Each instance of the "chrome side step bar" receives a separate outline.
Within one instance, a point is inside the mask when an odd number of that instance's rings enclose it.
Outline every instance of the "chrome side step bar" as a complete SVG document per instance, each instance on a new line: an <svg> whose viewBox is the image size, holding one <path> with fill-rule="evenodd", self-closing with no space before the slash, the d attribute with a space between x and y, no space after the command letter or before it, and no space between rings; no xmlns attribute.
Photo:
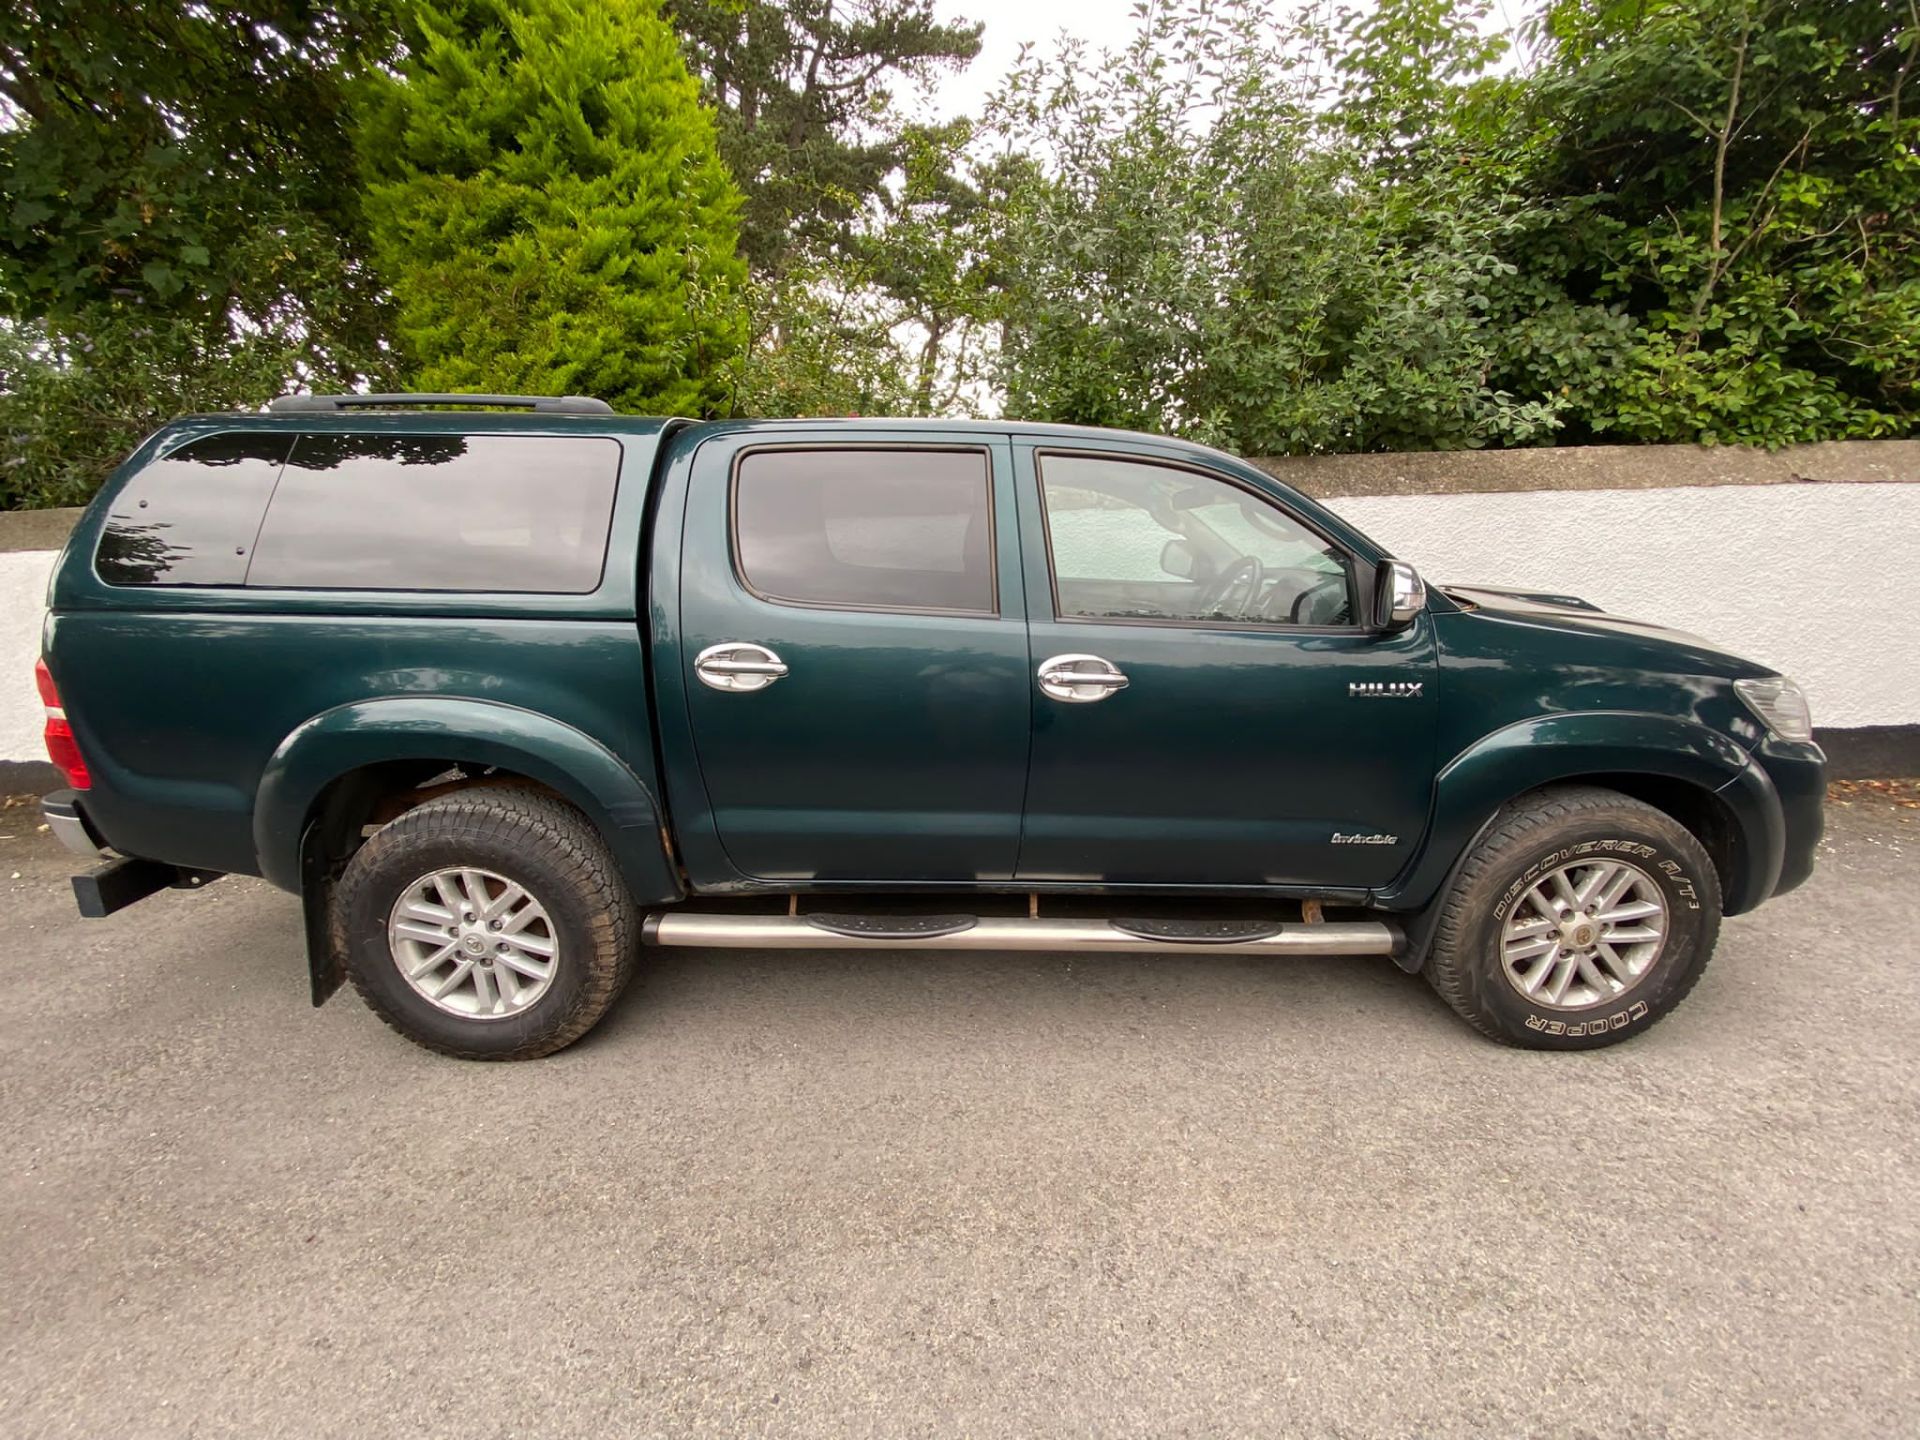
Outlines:
<svg viewBox="0 0 1920 1440"><path fill-rule="evenodd" d="M642 930L644 943L665 946L786 949L894 948L975 951L1098 952L1331 956L1389 956L1402 940L1398 927L1383 922L1289 923L1250 927L1245 938L1219 938L1215 935L1151 934L1123 927L1141 922L1098 919L935 916L944 924L919 927L851 923L852 917L722 914L667 910L648 915Z"/></svg>

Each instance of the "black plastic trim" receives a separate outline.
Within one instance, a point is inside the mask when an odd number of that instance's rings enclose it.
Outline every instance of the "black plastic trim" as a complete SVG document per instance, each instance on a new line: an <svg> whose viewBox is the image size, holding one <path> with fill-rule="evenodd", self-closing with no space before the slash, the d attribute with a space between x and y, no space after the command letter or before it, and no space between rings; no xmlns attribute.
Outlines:
<svg viewBox="0 0 1920 1440"><path fill-rule="evenodd" d="M423 408L457 406L479 406L522 409L543 413L609 415L615 413L607 402L593 397L436 393L374 393L327 395L302 394L279 397L268 404L269 412L282 414L336 413L342 410L364 408Z"/></svg>
<svg viewBox="0 0 1920 1440"><path fill-rule="evenodd" d="M225 872L184 868L144 859L126 858L107 863L85 874L70 877L80 914L85 918L104 918L164 889L199 889Z"/></svg>
<svg viewBox="0 0 1920 1440"><path fill-rule="evenodd" d="M961 933L974 928L978 922L976 916L959 914L918 916L907 915L811 914L803 917L809 925L833 933L864 939L905 940L926 939Z"/></svg>
<svg viewBox="0 0 1920 1440"><path fill-rule="evenodd" d="M1281 921L1129 919L1116 918L1108 922L1112 928L1142 938L1200 945L1245 943L1270 938L1283 932L1286 927Z"/></svg>
<svg viewBox="0 0 1920 1440"><path fill-rule="evenodd" d="M344 956L334 942L331 922L333 879L321 826L318 820L308 822L300 847L301 890L304 936L306 944L312 1007L320 1008L340 988L345 978Z"/></svg>

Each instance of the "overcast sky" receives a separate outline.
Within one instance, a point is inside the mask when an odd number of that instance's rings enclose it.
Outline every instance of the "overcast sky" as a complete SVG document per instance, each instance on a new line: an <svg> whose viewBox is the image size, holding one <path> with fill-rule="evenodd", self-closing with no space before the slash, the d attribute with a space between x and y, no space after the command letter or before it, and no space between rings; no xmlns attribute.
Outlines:
<svg viewBox="0 0 1920 1440"><path fill-rule="evenodd" d="M942 118L978 112L987 95L1007 73L1022 42L1039 42L1045 50L1062 30L1086 40L1094 50L1121 48L1133 34L1138 23L1132 15L1134 0L935 0L935 13L943 20L965 19L985 22L981 54L963 73L945 76L933 95L933 105ZM1511 31L1536 5L1530 0L1494 0L1482 29ZM1284 15L1301 8L1302 0L1271 0L1271 13ZM1370 8L1364 0L1353 0L1356 9Z"/></svg>
<svg viewBox="0 0 1920 1440"><path fill-rule="evenodd" d="M965 19L985 22L981 54L962 74L946 76L935 93L934 104L942 117L977 112L985 98L1010 68L1021 43L1035 40L1045 47L1063 30L1089 41L1095 49L1120 47L1133 34L1132 0L937 0L935 11L943 20Z"/></svg>

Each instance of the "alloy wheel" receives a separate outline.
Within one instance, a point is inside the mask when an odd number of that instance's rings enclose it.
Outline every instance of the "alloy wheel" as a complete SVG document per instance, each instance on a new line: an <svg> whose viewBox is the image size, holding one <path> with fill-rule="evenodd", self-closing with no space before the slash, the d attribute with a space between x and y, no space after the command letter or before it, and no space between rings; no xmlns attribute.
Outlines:
<svg viewBox="0 0 1920 1440"><path fill-rule="evenodd" d="M408 885L391 909L388 925L389 947L395 964L411 988L438 1009L463 1018L489 1020L512 1017L538 1002L550 988L560 958L558 937L545 907L524 886L492 871L464 867L438 870Z"/></svg>
<svg viewBox="0 0 1920 1440"><path fill-rule="evenodd" d="M1657 882L1638 866L1619 860L1601 859L1564 864L1542 876L1515 905L1500 938L1502 970L1512 987L1528 1002L1553 1010L1578 1010L1615 1000L1639 983L1653 968L1664 948L1668 930L1667 900Z"/></svg>

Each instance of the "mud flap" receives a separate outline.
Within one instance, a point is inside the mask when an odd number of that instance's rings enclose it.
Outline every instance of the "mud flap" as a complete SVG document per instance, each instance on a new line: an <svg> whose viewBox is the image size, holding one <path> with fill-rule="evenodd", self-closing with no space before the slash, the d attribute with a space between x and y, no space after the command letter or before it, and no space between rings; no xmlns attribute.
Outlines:
<svg viewBox="0 0 1920 1440"><path fill-rule="evenodd" d="M345 979L344 957L333 931L331 909L333 882L317 822L309 825L302 839L300 852L303 915L313 1008L321 1007L340 987Z"/></svg>

